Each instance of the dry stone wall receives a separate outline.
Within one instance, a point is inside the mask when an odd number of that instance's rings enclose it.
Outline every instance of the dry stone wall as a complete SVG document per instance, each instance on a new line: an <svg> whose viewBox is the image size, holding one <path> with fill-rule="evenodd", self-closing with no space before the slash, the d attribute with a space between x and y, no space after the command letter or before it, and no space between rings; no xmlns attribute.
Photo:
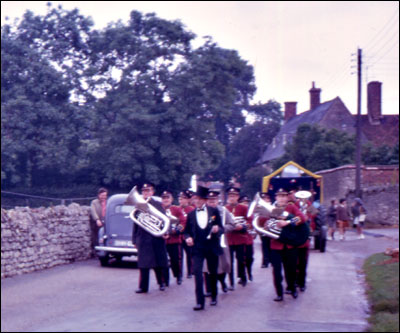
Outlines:
<svg viewBox="0 0 400 333"><path fill-rule="evenodd" d="M43 207L39 208L18 207L10 210L1 209L1 274L2 278L48 268L58 265L90 258L91 254L89 207L73 203L68 206Z"/></svg>

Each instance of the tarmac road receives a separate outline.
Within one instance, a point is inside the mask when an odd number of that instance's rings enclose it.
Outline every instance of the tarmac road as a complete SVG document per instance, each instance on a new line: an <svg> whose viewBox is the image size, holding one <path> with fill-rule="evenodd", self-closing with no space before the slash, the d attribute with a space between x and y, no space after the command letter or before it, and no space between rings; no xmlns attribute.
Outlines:
<svg viewBox="0 0 400 333"><path fill-rule="evenodd" d="M194 280L184 279L183 285L177 286L173 278L170 288L163 292L158 290L153 272L151 273L150 292L146 294L134 294L138 284L139 271L129 263L103 269L95 259L62 266L39 272L3 279L1 283L1 332L38 332L137 331L206 331L237 332L241 331L296 332L361 332L367 327L368 306L364 292L364 278L360 271L362 261L371 254L385 251L388 246L398 247L398 229L376 229L367 231L366 240L357 240L354 232L349 232L345 242L328 242L327 252L322 253L312 250L310 256L306 291L295 300L289 295L280 303L272 302L275 294L272 282L272 268L261 269L260 242L257 238L255 246L254 280L244 288L240 285L226 294L220 292L218 306L210 307L207 301L205 311L196 312L191 309L195 305Z"/></svg>

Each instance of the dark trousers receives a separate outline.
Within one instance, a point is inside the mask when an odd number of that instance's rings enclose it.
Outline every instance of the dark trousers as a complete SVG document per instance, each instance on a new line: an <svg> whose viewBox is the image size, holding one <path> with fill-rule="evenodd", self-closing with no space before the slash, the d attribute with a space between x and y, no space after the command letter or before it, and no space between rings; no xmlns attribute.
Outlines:
<svg viewBox="0 0 400 333"><path fill-rule="evenodd" d="M167 244L166 246L168 254L170 258L171 269L175 278L181 278L182 276L182 253L181 244ZM169 283L169 272L168 274L168 278L167 283Z"/></svg>
<svg viewBox="0 0 400 333"><path fill-rule="evenodd" d="M193 275L192 260L192 247L187 246L186 242L183 242L182 246L184 251L185 251L186 257L187 270L186 273L188 276Z"/></svg>
<svg viewBox="0 0 400 333"><path fill-rule="evenodd" d="M209 273L205 272L204 275L205 289L206 293L211 293L211 290ZM221 284L222 289L223 289L227 287L225 282L226 274L227 273L221 273L217 275L217 282L218 280Z"/></svg>
<svg viewBox="0 0 400 333"><path fill-rule="evenodd" d="M298 248L297 250L298 254L297 267L297 277L296 281L298 286L301 287L305 287L306 283L306 276L308 260L309 252L309 248L307 247L305 248Z"/></svg>
<svg viewBox="0 0 400 333"><path fill-rule="evenodd" d="M242 279L242 281L248 281L246 280L245 267L246 262L245 255L245 249L246 245L230 245L229 248L230 248L231 260L231 271L229 275L230 281L231 286L234 286L234 255L236 252L237 267L238 277Z"/></svg>
<svg viewBox="0 0 400 333"><path fill-rule="evenodd" d="M139 288L146 292L149 290L149 286L150 270L149 268L140 268ZM157 282L160 286L164 281L163 272L165 269L161 267L155 267L154 270L156 276Z"/></svg>
<svg viewBox="0 0 400 333"><path fill-rule="evenodd" d="M218 292L217 289L217 283L218 261L218 255L211 253L202 254L198 253L193 255L193 271L195 278L195 288L196 298L197 304L204 305L205 301L203 285L203 268L204 260L207 260L208 270L209 268L210 290L212 299L216 301Z"/></svg>
<svg viewBox="0 0 400 333"><path fill-rule="evenodd" d="M254 248L253 244L251 244L245 246L245 263L247 271L248 277L251 278L252 276L252 267L254 260Z"/></svg>
<svg viewBox="0 0 400 333"><path fill-rule="evenodd" d="M271 250L270 255L271 262L273 267L273 271L274 283L275 289L278 296L282 296L283 294L282 279L283 281L282 270L282 266L283 266L285 274L286 283L289 291L295 291L296 274L297 260L297 249L288 249L286 248L282 250Z"/></svg>
<svg viewBox="0 0 400 333"><path fill-rule="evenodd" d="M261 236L262 254L262 265L268 266L270 262L270 238L266 236L262 237Z"/></svg>

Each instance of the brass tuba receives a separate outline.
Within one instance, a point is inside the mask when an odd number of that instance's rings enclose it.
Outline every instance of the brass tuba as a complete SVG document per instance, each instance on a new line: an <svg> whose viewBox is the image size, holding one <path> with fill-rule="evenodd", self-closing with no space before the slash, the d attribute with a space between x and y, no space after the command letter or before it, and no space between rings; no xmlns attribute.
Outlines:
<svg viewBox="0 0 400 333"><path fill-rule="evenodd" d="M248 217L251 217L254 213L254 217L252 222L254 229L262 235L267 236L274 239L279 239L281 230L277 225L277 220L273 219L268 219L265 226L259 226L259 219L261 216L266 217L270 217L271 214L274 208L272 204L265 202L260 196L258 192L250 205L248 211Z"/></svg>
<svg viewBox="0 0 400 333"><path fill-rule="evenodd" d="M171 218L160 211L152 205L140 195L135 186L130 192L126 201L125 204L129 204L134 206L134 208L130 214L130 218L138 225L154 236L159 237L165 234L169 230L171 222Z"/></svg>
<svg viewBox="0 0 400 333"><path fill-rule="evenodd" d="M300 217L294 217L280 208L278 208L273 205L262 200L258 193L257 193L254 200L251 204L248 211L248 216L254 215L253 226L258 232L273 239L276 239L283 243L295 246L299 246L305 243L309 236L309 227L304 223L297 226L295 223L289 225L283 228L278 227L278 222L281 220L289 220L292 222L298 222ZM268 218L268 219L263 227L258 224L260 215Z"/></svg>

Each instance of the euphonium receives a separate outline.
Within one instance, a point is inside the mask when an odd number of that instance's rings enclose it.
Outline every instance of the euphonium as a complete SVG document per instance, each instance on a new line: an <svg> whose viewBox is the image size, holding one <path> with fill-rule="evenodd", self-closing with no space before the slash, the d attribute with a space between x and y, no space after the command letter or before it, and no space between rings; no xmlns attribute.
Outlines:
<svg viewBox="0 0 400 333"><path fill-rule="evenodd" d="M169 229L171 221L170 217L164 214L152 205L139 194L135 186L130 192L126 201L126 204L130 204L136 207L130 212L130 218L138 225L154 236L159 237L165 234Z"/></svg>
<svg viewBox="0 0 400 333"><path fill-rule="evenodd" d="M276 239L283 243L295 246L299 246L305 243L308 238L309 234L308 226L304 223L297 226L295 223L289 225L283 228L278 227L278 222L281 220L289 220L292 222L298 222L300 217L294 217L279 208L277 208L271 204L266 202L260 198L259 194L257 192L255 199L249 207L248 216L254 215L253 226L258 232L271 238ZM267 217L268 219L263 227L259 225L259 217Z"/></svg>
<svg viewBox="0 0 400 333"><path fill-rule="evenodd" d="M277 225L277 220L273 219L268 220L265 226L259 226L259 217L270 217L271 214L274 208L272 204L265 202L260 196L258 192L250 205L248 211L248 217L250 217L254 214L253 222L252 223L255 230L261 234L277 240L280 236L281 229Z"/></svg>

